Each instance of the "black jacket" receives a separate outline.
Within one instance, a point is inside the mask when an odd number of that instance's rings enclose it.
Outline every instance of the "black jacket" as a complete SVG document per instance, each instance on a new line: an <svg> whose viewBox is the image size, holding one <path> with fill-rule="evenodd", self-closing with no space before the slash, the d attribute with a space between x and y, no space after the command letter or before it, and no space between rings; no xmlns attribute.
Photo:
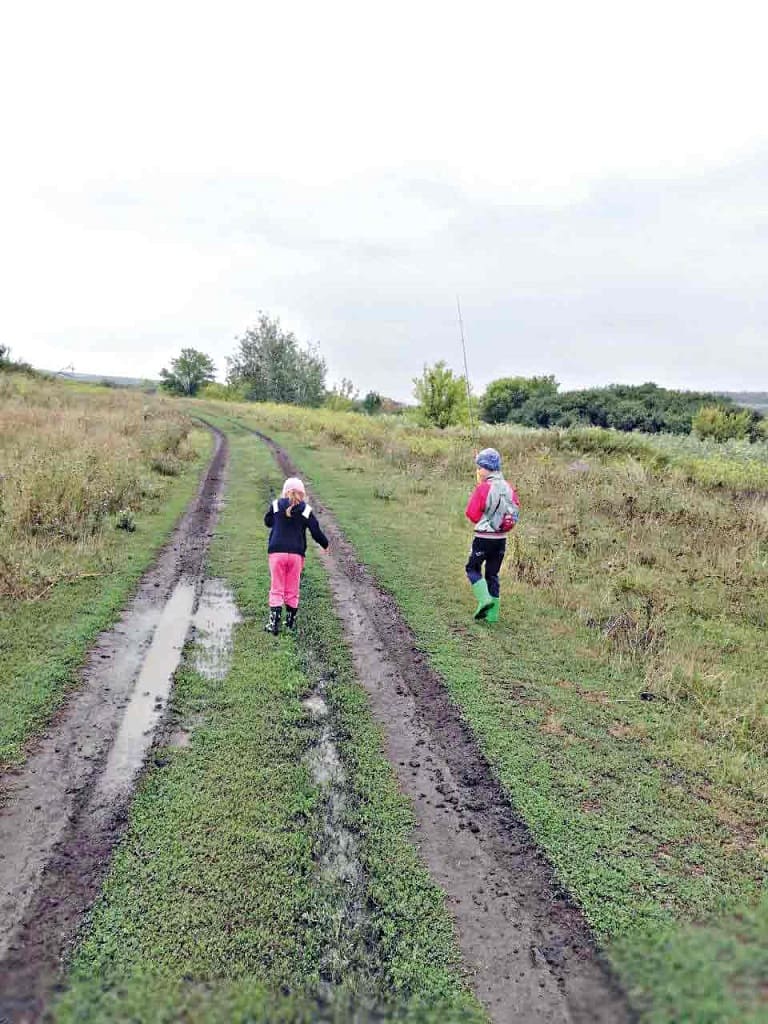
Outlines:
<svg viewBox="0 0 768 1024"><path fill-rule="evenodd" d="M290 517L286 513L291 503L288 498L280 498L272 502L264 518L265 525L270 528L268 547L268 553L289 553L304 556L306 552L306 531L309 530L314 540L324 549L328 549L329 543L311 507L304 501L292 507Z"/></svg>

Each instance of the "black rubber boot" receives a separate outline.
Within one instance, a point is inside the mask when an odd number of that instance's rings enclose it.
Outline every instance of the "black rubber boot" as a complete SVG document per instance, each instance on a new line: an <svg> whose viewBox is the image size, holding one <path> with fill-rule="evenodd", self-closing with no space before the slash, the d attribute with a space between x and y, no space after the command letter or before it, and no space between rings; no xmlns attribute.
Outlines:
<svg viewBox="0 0 768 1024"><path fill-rule="evenodd" d="M266 632L272 633L274 635L278 635L280 631L282 611L282 607L270 607L269 618L264 628Z"/></svg>
<svg viewBox="0 0 768 1024"><path fill-rule="evenodd" d="M298 608L293 608L289 606L286 606L286 628L292 631L296 629L296 621L298 610Z"/></svg>

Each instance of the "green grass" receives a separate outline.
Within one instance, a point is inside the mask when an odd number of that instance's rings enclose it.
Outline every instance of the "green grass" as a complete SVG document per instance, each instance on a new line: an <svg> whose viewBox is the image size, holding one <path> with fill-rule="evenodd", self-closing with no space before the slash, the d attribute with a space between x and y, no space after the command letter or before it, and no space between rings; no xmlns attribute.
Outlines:
<svg viewBox="0 0 768 1024"><path fill-rule="evenodd" d="M513 535L506 571L594 630L593 644L610 651L621 668L628 664L642 672L644 689L675 705L673 745L690 764L719 783L744 789L760 800L768 799L768 701L763 683L768 666L765 637L768 620L768 499L748 464L737 487L698 482L682 464L631 435L604 431L513 431L485 430L482 441L499 447L524 499L524 526ZM373 486L373 496L417 512L434 489L444 501L440 530L465 542L466 526L462 513L470 461L468 440L457 433L417 430L357 415L285 407L244 405L227 410L314 444L323 441L369 461L349 468L383 475ZM737 466L721 444L707 464Z"/></svg>
<svg viewBox="0 0 768 1024"><path fill-rule="evenodd" d="M39 600L0 599L0 769L21 763L28 738L43 728L77 681L77 674L96 635L115 621L131 592L165 540L197 488L200 472L212 448L209 434L198 430L191 438L197 457L186 464L179 477L167 478L153 510L146 509L136 516L136 530L132 533L114 530L106 532L96 545L72 545L68 554L73 576L57 583Z"/></svg>
<svg viewBox="0 0 768 1024"><path fill-rule="evenodd" d="M768 980L768 901L765 894L765 767L759 732L747 757L724 731L705 732L700 725L703 699L639 700L649 683L645 659L616 651L552 589L505 575L502 624L493 632L471 621L471 598L462 573L468 540L461 513L469 484L429 469L429 438L425 438L423 460L413 459L407 470L379 455L303 442L304 434L276 433L334 512L363 560L393 594L521 813L604 943L646 1020L655 1022L764 1021ZM249 421L271 434L268 414L253 408ZM753 669L765 664L760 649L750 649Z"/></svg>
<svg viewBox="0 0 768 1024"><path fill-rule="evenodd" d="M68 990L57 1005L56 1019L61 1022L144 1021L291 1021L351 1018L349 1007L384 1006L390 1020L481 1021L485 1018L465 986L442 893L431 882L410 841L412 819L381 752L381 738L371 723L363 690L355 682L320 564L310 556L304 583L300 637L273 638L262 631L268 582L263 511L278 473L265 449L234 433L228 499L212 550L212 572L230 582L245 620L236 629L232 665L225 679L213 684L194 672L188 650L173 693L173 715L196 724L189 747L159 751L135 798L128 829L71 968ZM326 692L337 716L340 745L351 785L346 824L357 835L366 884L362 923L346 931L338 903L344 892L318 872L316 858L321 840L321 803L303 760L317 733L301 702L318 676L333 680ZM319 1000L330 1001L321 1015Z"/></svg>

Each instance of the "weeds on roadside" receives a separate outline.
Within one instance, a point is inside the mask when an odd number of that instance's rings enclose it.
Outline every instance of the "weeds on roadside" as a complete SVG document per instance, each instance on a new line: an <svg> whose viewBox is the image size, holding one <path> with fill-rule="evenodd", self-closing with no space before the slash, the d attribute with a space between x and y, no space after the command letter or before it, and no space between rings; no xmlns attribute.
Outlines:
<svg viewBox="0 0 768 1024"><path fill-rule="evenodd" d="M134 527L136 512L153 507L167 488L161 477L176 476L193 454L187 440L190 422L170 403L128 391L80 389L64 383L0 373L0 596L22 599L34 596L66 571L74 549L83 544L93 545L117 514L129 510Z"/></svg>

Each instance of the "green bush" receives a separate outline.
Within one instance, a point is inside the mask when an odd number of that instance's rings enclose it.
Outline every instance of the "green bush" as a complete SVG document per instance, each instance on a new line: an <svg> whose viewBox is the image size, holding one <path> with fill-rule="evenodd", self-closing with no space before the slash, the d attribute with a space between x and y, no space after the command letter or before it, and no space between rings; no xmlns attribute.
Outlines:
<svg viewBox="0 0 768 1024"><path fill-rule="evenodd" d="M519 409L530 399L540 396L552 396L557 394L558 386L554 376L530 377L521 377L501 378L490 383L480 403L480 415L483 420L490 423L499 423L508 421L513 411Z"/></svg>
<svg viewBox="0 0 768 1024"><path fill-rule="evenodd" d="M425 365L421 377L414 379L414 393L419 403L419 417L424 426L434 426L441 429L468 421L466 382L464 377L455 377L452 370L442 360L430 367Z"/></svg>
<svg viewBox="0 0 768 1024"><path fill-rule="evenodd" d="M240 385L224 384L217 382L212 382L203 386L198 392L197 397L204 400L212 400L234 402L242 402L246 400L246 388Z"/></svg>
<svg viewBox="0 0 768 1024"><path fill-rule="evenodd" d="M739 411L725 409L719 406L703 406L693 418L693 431L700 439L711 438L720 442L733 439L744 439L750 435L754 414L746 409Z"/></svg>
<svg viewBox="0 0 768 1024"><path fill-rule="evenodd" d="M135 532L136 526L134 513L129 509L120 509L117 513L115 519L115 528L119 530L123 530L127 532Z"/></svg>

